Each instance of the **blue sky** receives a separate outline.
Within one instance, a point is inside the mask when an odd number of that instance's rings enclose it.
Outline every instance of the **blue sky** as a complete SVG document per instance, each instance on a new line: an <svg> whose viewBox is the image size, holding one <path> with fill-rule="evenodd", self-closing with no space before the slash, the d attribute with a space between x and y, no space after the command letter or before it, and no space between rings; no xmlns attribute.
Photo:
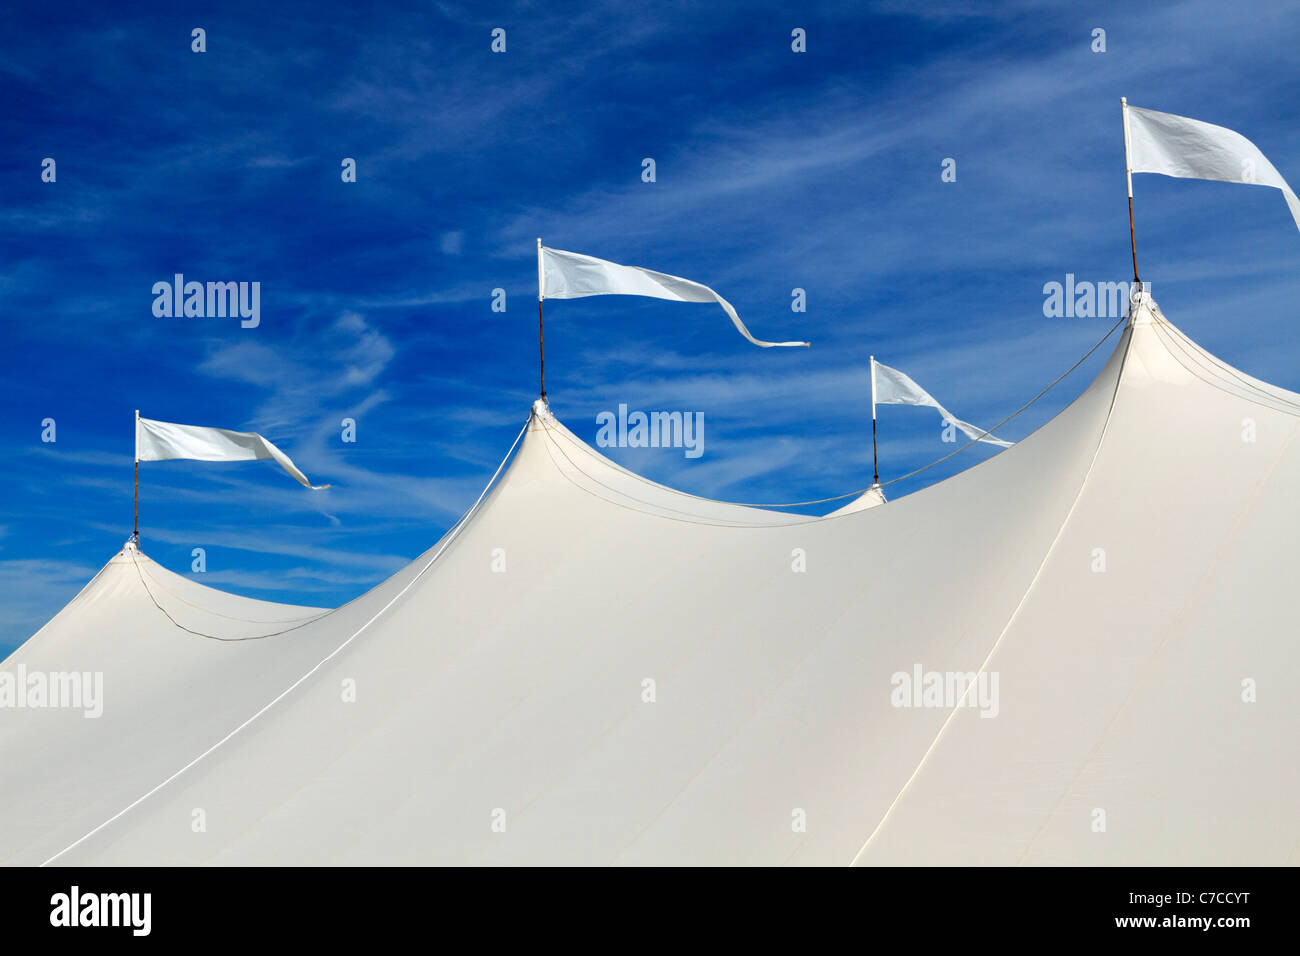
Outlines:
<svg viewBox="0 0 1300 956"><path fill-rule="evenodd" d="M333 606L358 595L430 545L474 499L517 433L537 392L535 241L704 281L730 300L758 338L809 338L812 349L754 349L716 308L613 296L547 303L547 385L555 414L591 442L600 410L699 410L707 421L702 458L673 449L612 450L612 457L652 478L698 494L746 502L815 499L864 487L871 477L867 355L906 370L959 417L990 425L1021 405L1092 346L1114 319L1044 318L1044 282L1127 280L1130 272L1119 99L1232 127L1253 140L1294 185L1300 185L1300 76L1294 69L1300 5L1241 8L1216 2L922 4L278 4L265 4L7 5L0 13L0 438L8 465L0 474L0 652L19 643L56 612L121 545L131 530L132 416L262 431L330 491L309 493L269 464L145 463L141 475L142 548L165 566L188 574L192 547L207 549L206 584L266 599ZM1300 238L1277 190L1141 176L1135 178L1139 264L1169 319L1227 361L1288 388L1300 387L1295 298ZM155 318L151 285L179 271L191 279L261 282L261 325L244 330L235 318ZM891 406L880 411L882 479L946 454L934 414ZM1109 348L1000 433L1017 440L1049 418L1085 387ZM994 453L982 446L891 490L897 497ZM341 182L342 158L357 159L357 183ZM207 53L191 52L191 28L206 29ZM357 442L341 442L342 418L357 419ZM790 51L793 28L807 30L807 53ZM807 313L790 311L794 287L807 290ZM489 50L494 27L506 29L506 53ZM56 159L57 182L40 181L44 157ZM495 287L507 290L507 312L490 311ZM656 160L657 182L641 182L643 158ZM42 419L56 420L56 442L41 442ZM956 159L957 182L940 181L946 157ZM1106 30L1106 53L1090 50L1096 27Z"/></svg>

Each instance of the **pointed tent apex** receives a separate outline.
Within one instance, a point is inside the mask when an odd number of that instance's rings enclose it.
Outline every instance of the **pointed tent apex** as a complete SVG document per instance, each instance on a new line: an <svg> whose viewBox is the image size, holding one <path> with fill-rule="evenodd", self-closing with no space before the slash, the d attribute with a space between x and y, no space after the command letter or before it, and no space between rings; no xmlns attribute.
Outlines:
<svg viewBox="0 0 1300 956"><path fill-rule="evenodd" d="M531 415L532 420L546 424L552 424L556 423L556 419L549 406L549 401L543 397L535 400L532 406Z"/></svg>
<svg viewBox="0 0 1300 956"><path fill-rule="evenodd" d="M852 499L846 504L828 513L822 517L837 517L873 508L888 503L882 487L878 482L873 484L860 495Z"/></svg>
<svg viewBox="0 0 1300 956"><path fill-rule="evenodd" d="M1149 326L1154 318L1162 318L1158 306L1151 295L1149 282L1141 282L1139 286L1130 293L1130 303L1129 320L1125 327L1131 328Z"/></svg>

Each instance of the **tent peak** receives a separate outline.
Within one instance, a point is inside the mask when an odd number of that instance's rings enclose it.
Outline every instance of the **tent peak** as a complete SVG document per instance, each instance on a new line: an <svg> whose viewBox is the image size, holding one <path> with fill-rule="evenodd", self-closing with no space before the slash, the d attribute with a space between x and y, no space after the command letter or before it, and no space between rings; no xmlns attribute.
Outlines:
<svg viewBox="0 0 1300 956"><path fill-rule="evenodd" d="M1164 321L1163 315L1148 289L1150 283L1142 283L1141 287L1132 292L1130 296L1130 307L1128 327L1132 328L1148 326L1154 321Z"/></svg>
<svg viewBox="0 0 1300 956"><path fill-rule="evenodd" d="M532 407L531 416L532 420L544 426L552 426L558 423L545 398L540 398L535 400Z"/></svg>
<svg viewBox="0 0 1300 956"><path fill-rule="evenodd" d="M882 505L887 502L883 488L879 483L873 483L867 490L844 505L824 515L825 518L842 516Z"/></svg>

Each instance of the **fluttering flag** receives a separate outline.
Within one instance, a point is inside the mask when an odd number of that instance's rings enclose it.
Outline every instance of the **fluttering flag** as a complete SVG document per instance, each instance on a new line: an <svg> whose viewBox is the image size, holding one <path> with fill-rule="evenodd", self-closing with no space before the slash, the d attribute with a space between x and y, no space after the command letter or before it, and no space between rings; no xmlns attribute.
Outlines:
<svg viewBox="0 0 1300 956"><path fill-rule="evenodd" d="M800 341L774 342L759 340L752 336L730 303L709 287L686 279L638 267L621 265L586 255L544 247L539 243L539 299L552 298L564 299L609 294L638 295L683 302L713 302L721 306L742 336L761 348L807 346L811 343Z"/></svg>
<svg viewBox="0 0 1300 956"><path fill-rule="evenodd" d="M1253 143L1233 130L1177 115L1125 105L1130 172L1138 173L1156 173L1179 178L1192 178L1268 186L1280 189L1300 229L1300 201L1279 172Z"/></svg>
<svg viewBox="0 0 1300 956"><path fill-rule="evenodd" d="M219 428L185 425L137 417L136 434L136 461L187 459L211 461L273 460L300 483L313 490L321 490L331 486L313 486L291 459L261 435L253 432L238 432Z"/></svg>
<svg viewBox="0 0 1300 956"><path fill-rule="evenodd" d="M933 407L938 411L944 420L950 422L970 438L1003 447L1009 447L1014 443L1001 440L971 424L958 419L949 412L928 393L904 373L875 361L871 358L873 419L875 419L875 404L898 404Z"/></svg>

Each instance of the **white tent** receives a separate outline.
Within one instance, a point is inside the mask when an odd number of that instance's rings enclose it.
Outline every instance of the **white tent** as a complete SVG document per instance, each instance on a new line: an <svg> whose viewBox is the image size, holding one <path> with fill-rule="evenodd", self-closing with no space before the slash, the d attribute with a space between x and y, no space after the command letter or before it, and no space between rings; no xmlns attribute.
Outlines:
<svg viewBox="0 0 1300 956"><path fill-rule="evenodd" d="M268 707L273 681L229 682L226 715L247 714L244 726L205 754L187 740L157 740L147 762L123 761L117 808L53 855L55 863L132 864L570 863L903 864L1297 864L1300 713L1289 696L1300 678L1300 606L1294 600L1300 396L1241 374L1192 344L1144 297L1099 377L1065 411L1019 444L959 475L885 505L817 519L713 503L652 484L602 458L537 406L509 469L467 522L391 582L295 633L319 655ZM968 675L994 699L970 697L898 700L899 677ZM173 720L188 708L186 694L155 689L158 719ZM195 808L204 810L206 832L192 830Z"/></svg>
<svg viewBox="0 0 1300 956"><path fill-rule="evenodd" d="M846 504L828 513L826 517L836 516L854 513L863 510L885 504L886 500L882 488L874 485L851 500Z"/></svg>
<svg viewBox="0 0 1300 956"><path fill-rule="evenodd" d="M323 609L275 604L236 596L204 586L161 567L128 543L58 615L0 664L0 672L48 683L51 675L78 675L80 706L8 707L0 711L0 864L39 863L134 798L140 781L172 772L177 753L197 753L215 743L248 715L241 709L250 696L267 701L323 655L322 637L302 633L301 625L324 614ZM85 706L96 680L101 681L94 711Z"/></svg>

